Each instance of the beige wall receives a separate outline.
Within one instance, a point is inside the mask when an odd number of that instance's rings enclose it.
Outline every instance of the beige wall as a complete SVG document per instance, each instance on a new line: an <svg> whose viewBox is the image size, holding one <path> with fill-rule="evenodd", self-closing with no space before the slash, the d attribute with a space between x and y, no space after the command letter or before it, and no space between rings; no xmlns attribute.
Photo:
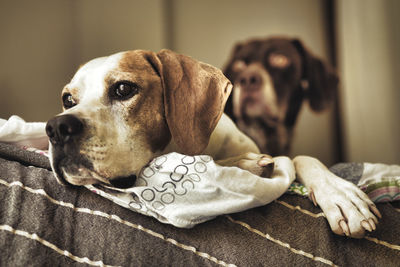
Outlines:
<svg viewBox="0 0 400 267"><path fill-rule="evenodd" d="M400 19L398 15L400 8L400 1L394 0L354 0L350 1L340 0L338 4L338 17L339 59L343 83L342 95L345 145L347 153L347 161L361 161L380 162L398 164L400 163L400 45Z"/></svg>
<svg viewBox="0 0 400 267"><path fill-rule="evenodd" d="M72 75L76 62L74 53L76 48L70 40L74 40L74 32L69 22L73 11L73 5L68 1L49 1L0 1L0 103L0 118L7 118L12 114L17 114L29 120L47 120L52 114L60 111L60 89L68 78Z"/></svg>
<svg viewBox="0 0 400 267"><path fill-rule="evenodd" d="M29 121L45 121L61 111L60 93L63 86L68 82L79 65L93 58L110 54L115 52L132 49L143 49L158 50L164 47L162 0L141 1L121 0L112 1L104 0L40 0L36 1L26 0L16 0L14 1L0 1L0 118L8 118L11 114L16 114Z"/></svg>
<svg viewBox="0 0 400 267"><path fill-rule="evenodd" d="M117 51L139 48L157 51L165 46L220 67L224 65L234 43L250 37L282 34L300 37L317 55L326 58L328 52L326 40L323 0L271 0L265 1L209 0L199 1L177 0L78 0L23 0L6 1L2 0L0 6L0 118L6 118L12 114L17 114L30 121L44 121L60 111L60 92L62 87L71 77L80 64L94 57L106 55ZM376 6L381 1L349 0L339 1L341 40L340 45L344 79L344 91L341 95L344 106L343 111L348 160L399 161L399 137L398 109L399 90L394 87L400 82L398 73L376 70L388 64L398 70L400 62L392 59L393 43L389 41L383 52L373 44L367 44L372 39L396 38L399 45L399 35L388 34L395 28L382 16L376 19L373 7L363 13L359 11L373 2ZM313 114L306 105L301 114L292 154L306 154L316 156L328 165L334 162L334 131L330 113ZM383 8L396 17L395 7L399 10L397 0L385 0ZM365 58L367 51L356 53L362 46L377 52L373 58ZM350 21L372 28L372 32L365 28L352 28ZM364 21L361 16L382 21ZM389 28L386 33L380 32L380 27ZM359 102L361 97L363 104L352 104ZM381 102L377 107L376 98ZM397 5L389 9L387 5ZM365 82L360 73L366 78Z"/></svg>

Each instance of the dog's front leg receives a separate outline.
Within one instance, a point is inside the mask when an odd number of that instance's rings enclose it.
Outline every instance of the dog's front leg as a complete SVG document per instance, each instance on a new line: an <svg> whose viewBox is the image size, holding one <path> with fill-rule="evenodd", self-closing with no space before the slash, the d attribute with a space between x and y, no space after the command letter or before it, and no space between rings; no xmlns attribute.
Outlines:
<svg viewBox="0 0 400 267"><path fill-rule="evenodd" d="M376 229L376 225L378 221L377 217L381 218L381 214L373 203L364 192L360 190L357 186L337 176L328 170L321 162L314 158L306 156L298 156L293 160L295 167L298 180L306 186L309 191L309 196L312 201L320 206L324 213L329 223L331 228L336 234L349 236L356 238L360 238L364 236L366 231L372 231Z"/></svg>

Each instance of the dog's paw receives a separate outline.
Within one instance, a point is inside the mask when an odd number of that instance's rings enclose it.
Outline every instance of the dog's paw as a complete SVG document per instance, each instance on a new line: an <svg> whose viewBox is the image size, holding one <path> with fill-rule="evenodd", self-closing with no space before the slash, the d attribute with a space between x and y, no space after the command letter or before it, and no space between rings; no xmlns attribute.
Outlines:
<svg viewBox="0 0 400 267"><path fill-rule="evenodd" d="M264 154L260 154L249 152L236 157L231 158L219 161L217 163L224 166L235 166L245 170L247 170L259 176L264 177L271 177L275 166L273 158L271 156Z"/></svg>
<svg viewBox="0 0 400 267"><path fill-rule="evenodd" d="M340 235L344 235L355 238L361 238L368 232L375 230L378 223L377 217L381 219L381 215L375 205L363 191L353 184L343 179L338 177L332 173L328 173L326 178L325 183L310 189L309 197L314 203L319 205L323 211L328 221L333 232Z"/></svg>

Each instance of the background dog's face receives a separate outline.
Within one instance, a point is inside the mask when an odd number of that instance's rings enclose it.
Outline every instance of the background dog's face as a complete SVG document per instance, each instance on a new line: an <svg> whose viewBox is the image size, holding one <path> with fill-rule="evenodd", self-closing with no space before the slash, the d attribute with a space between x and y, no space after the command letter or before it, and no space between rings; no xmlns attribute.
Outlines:
<svg viewBox="0 0 400 267"><path fill-rule="evenodd" d="M252 40L238 44L234 48L231 58L225 68L224 73L234 84L233 94L226 107L226 113L239 123L239 127L256 141L262 151L273 155L286 154L289 148L292 128L295 124L303 99L308 99L311 107L315 111L321 111L326 107L333 97L338 81L336 74L331 68L309 52L298 39L274 38Z"/></svg>
<svg viewBox="0 0 400 267"><path fill-rule="evenodd" d="M62 94L64 112L47 122L46 130L50 140L50 159L52 168L60 183L68 182L75 185L90 184L101 182L107 183L111 180L126 177L132 177L158 153L164 150L172 139L179 147L182 153L193 154L201 152L207 144L210 135L223 111L224 104L230 91L229 82L217 69L184 56L178 55L170 51L164 50L157 54L146 51L133 51L120 53L88 62L79 69L69 84L64 87ZM202 110L207 110L211 112L206 114Z"/></svg>
<svg viewBox="0 0 400 267"><path fill-rule="evenodd" d="M233 54L233 58L226 68L225 75L234 83L233 98L233 113L236 118L242 118L245 120L254 117L260 117L264 119L267 124L273 127L280 121L284 120L288 104L288 98L293 88L300 83L302 67L301 57L294 45L290 42L282 40L271 40L267 41L255 40L244 44L240 44L235 47Z"/></svg>

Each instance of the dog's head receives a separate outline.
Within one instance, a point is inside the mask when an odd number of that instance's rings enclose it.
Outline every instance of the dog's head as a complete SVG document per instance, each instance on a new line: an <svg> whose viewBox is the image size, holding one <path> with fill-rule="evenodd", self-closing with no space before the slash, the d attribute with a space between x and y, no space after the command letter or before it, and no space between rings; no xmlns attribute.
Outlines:
<svg viewBox="0 0 400 267"><path fill-rule="evenodd" d="M257 39L237 44L234 49L232 55L225 68L224 73L234 84L232 98L227 102L226 112L234 118L243 120L259 118L269 127L273 129L276 125L284 123L286 127L292 127L295 123L303 99L307 98L313 111L322 111L333 98L338 82L337 76L331 67L315 56L298 40L280 37L274 37L265 39Z"/></svg>
<svg viewBox="0 0 400 267"><path fill-rule="evenodd" d="M81 67L62 91L62 100L64 112L48 121L46 128L50 141L50 162L56 177L60 183L68 182L76 185L91 184L101 182L108 183L112 180L124 177L132 177L155 156L160 153L172 142L178 147L178 152L186 154L197 154L202 152L207 145L211 134L223 112L224 106L232 87L221 71L209 65L197 61L189 57L177 54L168 50L163 50L157 53L139 50L120 53L90 61Z"/></svg>

